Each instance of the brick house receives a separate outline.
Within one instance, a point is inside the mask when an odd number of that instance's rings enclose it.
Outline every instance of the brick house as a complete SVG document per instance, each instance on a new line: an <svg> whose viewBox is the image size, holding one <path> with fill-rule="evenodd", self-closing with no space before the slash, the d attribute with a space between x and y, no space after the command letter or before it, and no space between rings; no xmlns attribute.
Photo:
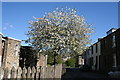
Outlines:
<svg viewBox="0 0 120 80"><path fill-rule="evenodd" d="M120 29L117 29L113 28L107 32L107 36L100 40L101 44L101 49L100 64L100 70L105 71L109 71L113 68L111 67L115 67L120 66Z"/></svg>
<svg viewBox="0 0 120 80"><path fill-rule="evenodd" d="M8 37L4 37L2 36L4 35L0 34L0 57L1 55L0 59L1 57L0 62L0 67L6 68L7 66L10 70L13 66L16 68L18 68L19 64L19 59L20 45L21 41L13 38Z"/></svg>
<svg viewBox="0 0 120 80"><path fill-rule="evenodd" d="M90 66L92 70L98 70L106 72L110 71L113 67L115 67L120 66L120 29L113 28L111 29L107 32L107 36L98 40L99 41L95 43L88 48L90 49L87 49L84 53L85 65L89 65Z"/></svg>

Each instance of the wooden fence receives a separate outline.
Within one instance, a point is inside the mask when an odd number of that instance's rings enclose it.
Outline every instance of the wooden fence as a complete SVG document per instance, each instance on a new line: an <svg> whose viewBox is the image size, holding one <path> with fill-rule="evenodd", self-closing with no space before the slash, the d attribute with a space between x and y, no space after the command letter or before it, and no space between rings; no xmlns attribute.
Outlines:
<svg viewBox="0 0 120 80"><path fill-rule="evenodd" d="M16 69L13 67L10 71L7 67L6 69L0 68L0 80L5 79L3 80L9 79L22 80L20 79L24 80L29 79L27 78L34 80L38 80L51 79L49 80L53 79L51 80L56 79L61 79L62 73L63 73L62 70L62 64L57 64L57 65L45 67L36 67L38 68L32 67L33 68L28 67L26 70L25 66L22 70L20 67L17 69Z"/></svg>

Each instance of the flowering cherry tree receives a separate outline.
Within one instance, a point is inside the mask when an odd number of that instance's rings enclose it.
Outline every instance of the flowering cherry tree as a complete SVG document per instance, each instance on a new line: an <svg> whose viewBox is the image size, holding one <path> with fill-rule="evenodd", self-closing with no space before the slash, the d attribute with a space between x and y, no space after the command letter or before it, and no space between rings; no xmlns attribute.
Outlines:
<svg viewBox="0 0 120 80"><path fill-rule="evenodd" d="M41 53L45 53L51 51L54 53L60 54L63 53L71 53L76 55L78 54L82 54L82 53L87 46L91 41L90 37L92 32L93 32L93 28L91 28L91 25L87 24L84 18L85 17L80 16L76 14L76 9L64 8L66 9L62 8L60 9L56 8L53 12L50 12L48 13L44 16L40 18L36 18L35 17L36 21L32 21L30 22L31 26L29 27L30 29L27 34L28 38L26 41L27 42L29 42L35 49Z"/></svg>

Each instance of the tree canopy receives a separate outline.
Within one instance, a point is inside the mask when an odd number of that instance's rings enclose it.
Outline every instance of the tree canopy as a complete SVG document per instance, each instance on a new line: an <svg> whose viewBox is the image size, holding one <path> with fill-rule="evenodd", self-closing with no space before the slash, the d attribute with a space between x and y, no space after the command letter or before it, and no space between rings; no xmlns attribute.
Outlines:
<svg viewBox="0 0 120 80"><path fill-rule="evenodd" d="M66 9L62 8L60 9L56 8L53 12L50 12L44 15L43 17L39 18L35 18L36 21L31 21L30 24L29 29L30 29L27 34L28 38L26 41L27 42L29 42L37 51L41 53L45 53L45 54L50 52L59 54L66 53L71 53L76 55L77 54L82 54L82 53L87 46L91 41L90 37L92 32L93 32L93 28L86 22L84 17L76 14L77 10L76 9L64 8Z"/></svg>

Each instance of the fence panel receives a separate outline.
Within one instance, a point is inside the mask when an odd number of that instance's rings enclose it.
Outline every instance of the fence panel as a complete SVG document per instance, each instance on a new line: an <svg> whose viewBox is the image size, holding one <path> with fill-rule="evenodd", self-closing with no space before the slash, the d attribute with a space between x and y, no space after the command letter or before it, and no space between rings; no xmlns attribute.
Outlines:
<svg viewBox="0 0 120 80"><path fill-rule="evenodd" d="M62 65L60 64L53 66L47 66L49 67L44 66L35 68L36 67L32 67L32 70L29 66L26 70L25 66L22 71L21 67L18 67L18 69L16 69L13 67L10 71L9 68L6 68L4 69L0 67L0 80L2 79L7 80L11 78L11 80L14 79L19 80L23 79L21 80L26 80L30 79L35 80L44 80L46 78L50 78L52 80L55 78L61 78L62 72Z"/></svg>
<svg viewBox="0 0 120 80"><path fill-rule="evenodd" d="M37 67L36 74L36 80L40 80L40 71L41 67Z"/></svg>
<svg viewBox="0 0 120 80"><path fill-rule="evenodd" d="M4 75L4 71L0 66L0 80L2 80Z"/></svg>
<svg viewBox="0 0 120 80"><path fill-rule="evenodd" d="M3 75L4 80L10 79L11 73L10 75L11 72L8 68L8 67L4 69L4 77Z"/></svg>
<svg viewBox="0 0 120 80"><path fill-rule="evenodd" d="M54 77L54 67L52 66L50 66L46 68L46 78L50 78L52 80Z"/></svg>
<svg viewBox="0 0 120 80"><path fill-rule="evenodd" d="M27 72L27 78L30 79L31 77L31 69L32 68L28 67Z"/></svg>
<svg viewBox="0 0 120 80"><path fill-rule="evenodd" d="M11 78L16 78L17 70L13 67L11 71Z"/></svg>
<svg viewBox="0 0 120 80"><path fill-rule="evenodd" d="M32 79L34 80L36 71L35 67L32 67Z"/></svg>
<svg viewBox="0 0 120 80"><path fill-rule="evenodd" d="M25 80L26 80L26 79L27 75L26 77L27 69L24 67L22 71L22 79Z"/></svg>
<svg viewBox="0 0 120 80"><path fill-rule="evenodd" d="M20 66L17 70L17 80L20 80L22 72L22 70Z"/></svg>
<svg viewBox="0 0 120 80"><path fill-rule="evenodd" d="M59 64L55 65L55 77L53 78L59 78L60 80L62 73L62 64Z"/></svg>

